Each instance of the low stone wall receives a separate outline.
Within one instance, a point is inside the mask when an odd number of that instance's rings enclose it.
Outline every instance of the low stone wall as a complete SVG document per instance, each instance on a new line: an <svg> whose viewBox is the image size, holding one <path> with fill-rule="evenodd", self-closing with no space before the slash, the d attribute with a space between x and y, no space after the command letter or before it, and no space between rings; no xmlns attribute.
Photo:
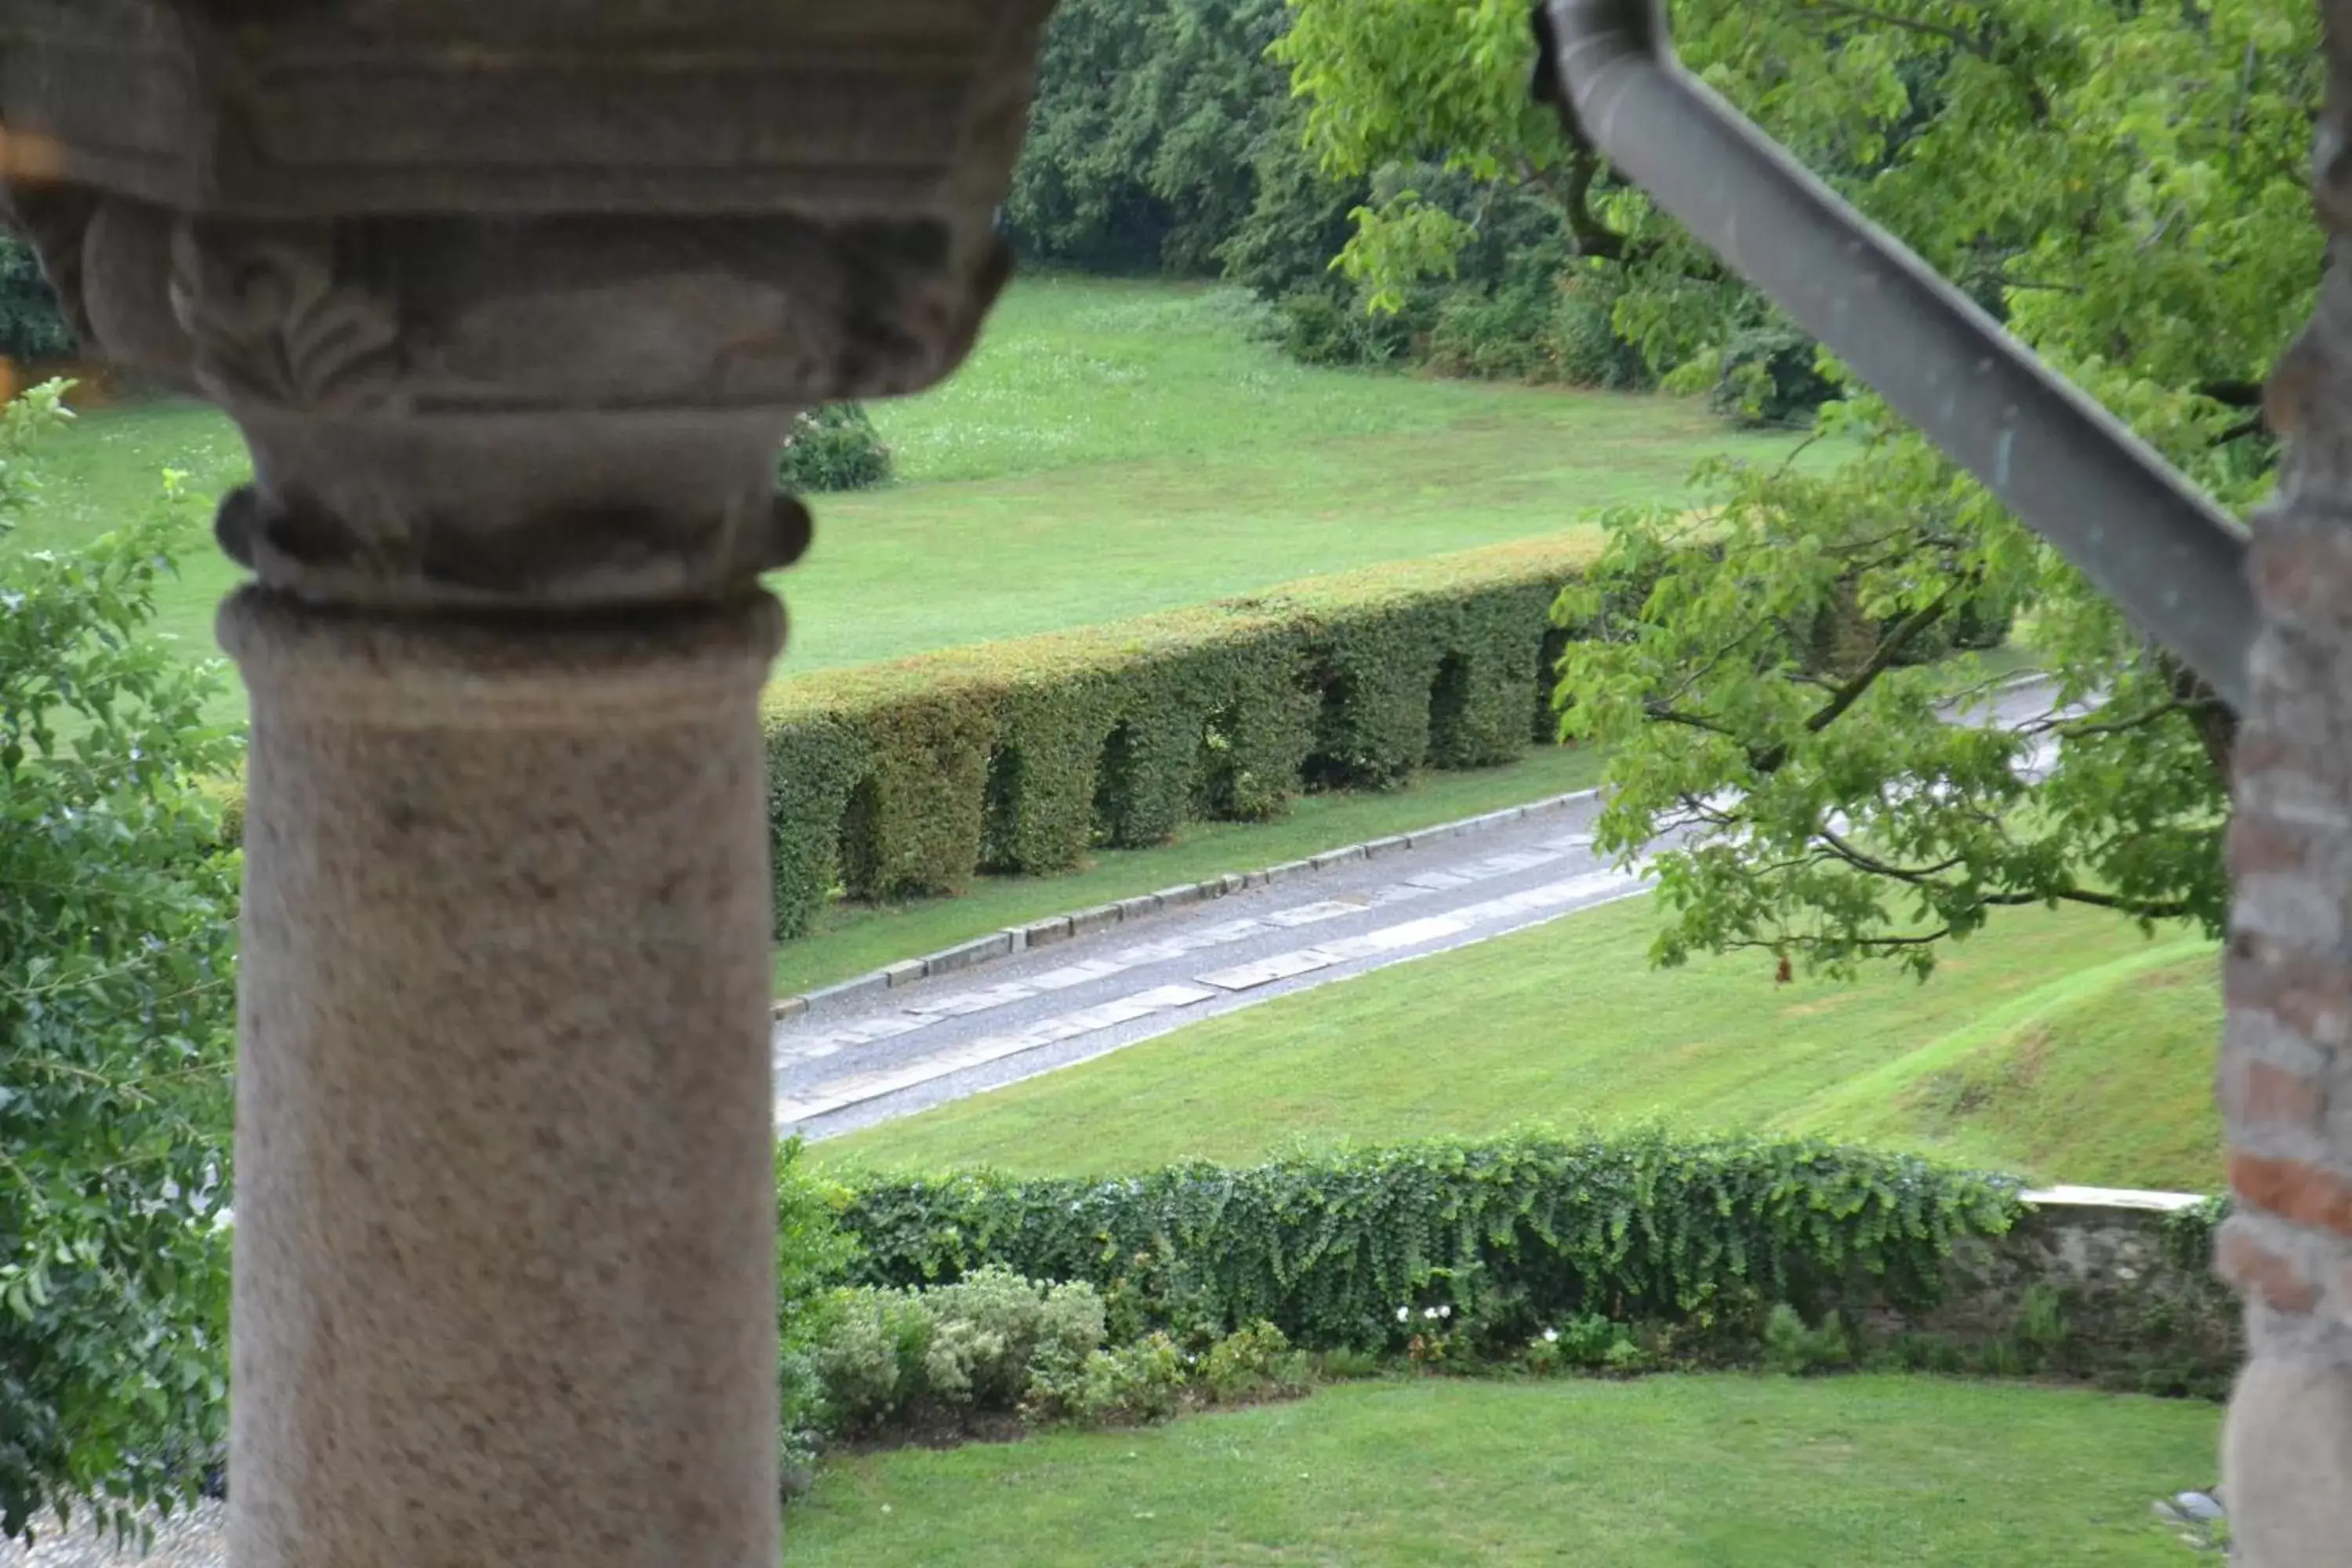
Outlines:
<svg viewBox="0 0 2352 1568"><path fill-rule="evenodd" d="M1999 1371L2041 1372L2087 1378L2104 1385L2167 1394L2223 1396L2244 1355L2239 1302L2211 1269L2211 1237L2218 1219L2208 1201L2195 1194L2063 1187L2025 1194L2027 1211L2008 1236L1965 1243L1951 1258L1947 1300L1934 1310L1906 1319L1881 1313L1876 1328L1948 1342L1968 1362Z"/></svg>

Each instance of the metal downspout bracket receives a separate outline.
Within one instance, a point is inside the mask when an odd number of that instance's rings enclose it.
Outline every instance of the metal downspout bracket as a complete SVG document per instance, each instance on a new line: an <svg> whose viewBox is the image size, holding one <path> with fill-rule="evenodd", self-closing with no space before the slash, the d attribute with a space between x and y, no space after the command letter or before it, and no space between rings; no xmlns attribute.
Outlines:
<svg viewBox="0 0 2352 1568"><path fill-rule="evenodd" d="M1568 133L1597 150L1732 268L1823 343L2218 693L2242 712L2257 614L2244 572L2248 539L2243 527L2111 415L2047 365L1900 242L1870 222L1675 60L1663 8L1650 0L1548 0L1535 15L1543 54L1535 86L1538 98L1557 104Z"/></svg>

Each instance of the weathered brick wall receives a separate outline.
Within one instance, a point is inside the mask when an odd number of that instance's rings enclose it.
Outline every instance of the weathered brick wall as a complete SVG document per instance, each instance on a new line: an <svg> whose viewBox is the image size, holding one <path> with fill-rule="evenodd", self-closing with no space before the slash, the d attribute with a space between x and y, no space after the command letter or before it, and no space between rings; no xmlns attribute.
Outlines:
<svg viewBox="0 0 2352 1568"><path fill-rule="evenodd" d="M2265 623L2252 660L2250 703L2234 761L2236 812L2229 846L2234 904L2225 976L2228 1018L2218 1082L2231 1142L2235 1212L2217 1240L2217 1266L2244 1296L2250 1358L2232 1401L2224 1464L2239 1559L2249 1568L2292 1568L2347 1561L2352 1548L2352 280L2344 268L2343 236L2352 232L2352 153L2346 145L2350 2L2325 0L2331 80L2315 159L2316 209L2332 235L2330 268L2313 324L2283 360L2267 393L2266 415L2289 445L2277 497L2256 520L2250 573Z"/></svg>

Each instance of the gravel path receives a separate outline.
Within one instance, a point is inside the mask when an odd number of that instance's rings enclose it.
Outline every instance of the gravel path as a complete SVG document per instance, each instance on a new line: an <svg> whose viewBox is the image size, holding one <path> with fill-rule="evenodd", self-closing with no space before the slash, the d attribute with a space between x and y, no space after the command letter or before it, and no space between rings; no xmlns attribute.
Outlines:
<svg viewBox="0 0 2352 1568"><path fill-rule="evenodd" d="M226 1568L226 1504L208 1500L170 1520L156 1523L152 1540L143 1550L135 1544L119 1551L83 1524L61 1533L46 1525L37 1531L38 1546L30 1552L15 1543L0 1542L0 1568Z"/></svg>

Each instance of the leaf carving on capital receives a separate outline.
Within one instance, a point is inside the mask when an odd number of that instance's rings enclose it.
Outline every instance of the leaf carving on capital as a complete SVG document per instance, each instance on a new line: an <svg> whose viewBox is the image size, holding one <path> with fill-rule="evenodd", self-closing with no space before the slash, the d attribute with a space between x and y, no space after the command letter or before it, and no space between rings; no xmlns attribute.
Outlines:
<svg viewBox="0 0 2352 1568"><path fill-rule="evenodd" d="M265 226L189 219L180 226L173 244L170 294L173 313L194 346L194 375L205 394L230 406L260 405L295 412L345 416L397 412L405 381L398 308L391 298L338 274L333 232L328 225Z"/></svg>

